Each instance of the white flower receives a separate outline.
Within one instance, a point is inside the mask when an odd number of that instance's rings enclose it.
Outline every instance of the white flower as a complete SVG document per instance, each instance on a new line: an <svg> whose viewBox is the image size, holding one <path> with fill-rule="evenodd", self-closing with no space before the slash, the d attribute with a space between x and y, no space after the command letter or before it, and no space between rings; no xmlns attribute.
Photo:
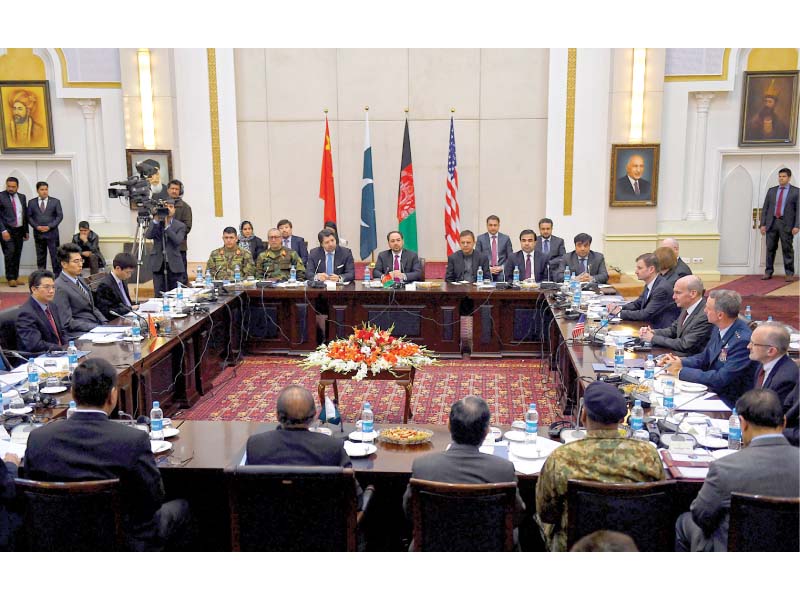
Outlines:
<svg viewBox="0 0 800 600"><path fill-rule="evenodd" d="M366 356L368 356L372 353L372 349L368 346L363 346L360 351L360 352Z"/></svg>

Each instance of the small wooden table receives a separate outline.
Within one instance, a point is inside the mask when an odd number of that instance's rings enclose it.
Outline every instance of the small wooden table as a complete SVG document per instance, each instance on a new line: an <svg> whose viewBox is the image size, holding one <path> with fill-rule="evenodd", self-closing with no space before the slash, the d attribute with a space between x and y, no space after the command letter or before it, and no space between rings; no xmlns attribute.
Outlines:
<svg viewBox="0 0 800 600"><path fill-rule="evenodd" d="M405 389L405 403L404 408L403 423L406 424L408 420L413 418L413 414L411 410L411 398L414 379L416 370L414 366L409 368L396 368L394 372L384 371L377 374L373 374L369 373L364 379L366 381L393 381ZM337 381L341 380L352 380L353 376L353 372L340 373L332 370L323 370L320 374L320 380L318 386L318 392L321 408L324 408L325 394L325 388L330 385L333 385L334 397L333 401L338 410L339 400Z"/></svg>

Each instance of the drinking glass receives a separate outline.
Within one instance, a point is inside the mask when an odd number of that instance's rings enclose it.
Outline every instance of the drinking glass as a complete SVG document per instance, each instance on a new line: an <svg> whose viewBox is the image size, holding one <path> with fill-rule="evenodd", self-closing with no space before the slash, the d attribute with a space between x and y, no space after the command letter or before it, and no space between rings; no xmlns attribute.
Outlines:
<svg viewBox="0 0 800 600"><path fill-rule="evenodd" d="M55 358L48 357L44 359L43 367L46 375L55 373L57 370L57 362Z"/></svg>

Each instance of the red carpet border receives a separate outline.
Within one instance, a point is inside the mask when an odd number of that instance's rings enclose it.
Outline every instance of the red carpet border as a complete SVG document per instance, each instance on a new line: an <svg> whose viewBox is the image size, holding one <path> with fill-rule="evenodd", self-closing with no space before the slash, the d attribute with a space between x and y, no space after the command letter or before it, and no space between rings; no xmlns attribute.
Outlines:
<svg viewBox="0 0 800 600"><path fill-rule="evenodd" d="M417 371L412 398L413 424L446 424L452 402L469 394L481 396L488 402L492 415L491 424L509 426L515 419L522 419L529 403L536 400L541 424L546 425L562 417L556 401L558 395L555 377L537 359L516 359L512 360L448 360ZM317 370L303 370L295 359L268 357L246 357L234 374L232 368L226 369L215 381L214 391L195 405L175 416L189 420L276 421L275 405L278 392L288 384L298 383L316 392L319 375ZM340 410L346 421L354 422L365 400L371 402L377 423L402 422L404 393L401 387L391 382L374 381L352 382L339 381ZM332 398L332 387L327 387L327 394Z"/></svg>

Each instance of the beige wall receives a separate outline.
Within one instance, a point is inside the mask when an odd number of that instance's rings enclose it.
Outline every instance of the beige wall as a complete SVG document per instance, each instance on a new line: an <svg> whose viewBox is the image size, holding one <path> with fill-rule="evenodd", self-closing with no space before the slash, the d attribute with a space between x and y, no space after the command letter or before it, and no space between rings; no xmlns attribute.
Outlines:
<svg viewBox="0 0 800 600"><path fill-rule="evenodd" d="M450 109L454 107L462 227L482 231L486 215L494 212L501 217L501 229L516 238L520 229L534 225L545 212L546 147L549 49L496 50L354 49L243 49L235 51L236 85L241 217L253 221L257 234L263 237L269 226L285 216L293 221L296 233L316 244L316 235L322 224L322 204L318 198L325 107L329 110L340 234L358 254L360 203L365 105L369 107L379 247L385 246L385 234L396 226L396 199L402 144L404 109L408 107L417 203L420 254L430 258L445 257L443 217Z"/></svg>

